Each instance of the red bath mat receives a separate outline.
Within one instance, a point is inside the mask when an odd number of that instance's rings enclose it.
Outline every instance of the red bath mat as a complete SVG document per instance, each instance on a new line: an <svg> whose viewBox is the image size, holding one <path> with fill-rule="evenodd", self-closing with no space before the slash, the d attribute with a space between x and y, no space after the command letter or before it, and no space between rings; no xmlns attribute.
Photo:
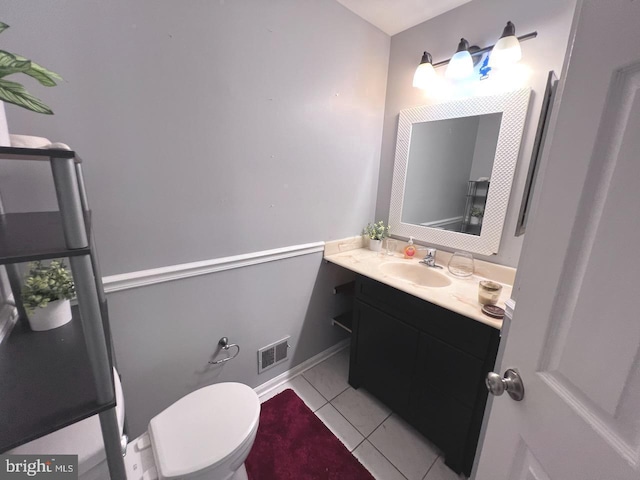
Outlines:
<svg viewBox="0 0 640 480"><path fill-rule="evenodd" d="M374 480L374 478L337 438L291 389L288 389L262 404L259 427L254 445L245 463L249 480Z"/></svg>

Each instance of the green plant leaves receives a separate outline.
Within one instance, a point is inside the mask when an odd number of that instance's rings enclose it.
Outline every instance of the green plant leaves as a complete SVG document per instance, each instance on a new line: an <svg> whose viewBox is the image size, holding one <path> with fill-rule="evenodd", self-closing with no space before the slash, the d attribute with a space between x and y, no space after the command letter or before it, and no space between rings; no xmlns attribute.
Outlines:
<svg viewBox="0 0 640 480"><path fill-rule="evenodd" d="M39 99L28 93L24 87L18 83L3 79L0 79L0 100L17 105L37 113L49 114L53 114L53 111Z"/></svg>
<svg viewBox="0 0 640 480"><path fill-rule="evenodd" d="M482 217L484 214L484 209L477 207L473 207L471 210L470 215L473 217Z"/></svg>
<svg viewBox="0 0 640 480"><path fill-rule="evenodd" d="M22 300L26 310L30 313L37 308L41 308L45 306L50 302L63 299L70 299L74 297L75 291L73 280L70 273L66 268L63 262L53 260L48 266L40 262L35 262L31 264L28 276L22 289Z"/></svg>
<svg viewBox="0 0 640 480"><path fill-rule="evenodd" d="M390 230L390 226L384 226L384 222L381 220L376 223L372 224L370 223L365 227L364 232L372 240L381 240L389 234Z"/></svg>
<svg viewBox="0 0 640 480"><path fill-rule="evenodd" d="M14 73L25 72L32 68L30 61L26 60L20 60L14 55L4 51L0 50L0 78Z"/></svg>
<svg viewBox="0 0 640 480"><path fill-rule="evenodd" d="M62 77L56 73L49 70L42 66L23 57L1 50L0 51L0 100L19 106L38 113L49 114L54 114L50 108L37 98L28 93L24 87L19 83L1 79L7 76L18 73L22 73L36 79L41 85L49 87L56 86L56 81L61 81ZM0 22L0 34L9 27L6 23Z"/></svg>
<svg viewBox="0 0 640 480"><path fill-rule="evenodd" d="M63 79L61 76L32 61L18 55L12 55L19 61L25 61L29 62L30 68L24 71L25 74L30 76L35 79L41 84L45 86L51 87L57 85L56 81L62 81Z"/></svg>

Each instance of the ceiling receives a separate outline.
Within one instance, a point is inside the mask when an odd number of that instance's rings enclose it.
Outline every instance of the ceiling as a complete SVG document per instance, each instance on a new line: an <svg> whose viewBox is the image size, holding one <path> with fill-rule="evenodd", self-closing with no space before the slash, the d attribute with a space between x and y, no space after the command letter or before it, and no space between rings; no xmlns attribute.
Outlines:
<svg viewBox="0 0 640 480"><path fill-rule="evenodd" d="M472 0L336 0L353 12L389 35L394 35L398 33L466 3Z"/></svg>

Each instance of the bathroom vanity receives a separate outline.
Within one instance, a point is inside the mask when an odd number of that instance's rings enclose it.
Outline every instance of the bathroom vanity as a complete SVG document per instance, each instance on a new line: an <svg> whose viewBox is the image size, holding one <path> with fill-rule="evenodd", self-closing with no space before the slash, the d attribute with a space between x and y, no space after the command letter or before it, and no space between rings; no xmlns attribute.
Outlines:
<svg viewBox="0 0 640 480"><path fill-rule="evenodd" d="M444 452L446 464L456 472L463 472L469 477L474 457L487 397L484 379L494 366L499 340L499 330L423 300L372 279L359 275L356 280L353 316L349 382L355 388L363 387L381 400L423 434Z"/></svg>
<svg viewBox="0 0 640 480"><path fill-rule="evenodd" d="M454 471L470 476L487 399L487 392L484 381L486 374L493 369L500 339L501 321L482 315L477 299L478 280L489 277L502 283L504 287L499 305L504 306L504 300L509 298L515 269L477 262L476 275L466 279L454 278L445 268L437 270L418 264L418 260L404 260L400 254L389 256L354 247L347 243L326 246L325 259L357 273L354 290L349 378L349 383L355 388L363 387L383 402L443 451L447 465ZM434 275L446 280L434 283L435 287L419 284L420 278L403 279L396 271L425 272L426 284ZM438 252L437 263L446 265L447 252ZM390 269L389 265L405 265L405 269ZM343 253L333 253L341 247L345 247Z"/></svg>

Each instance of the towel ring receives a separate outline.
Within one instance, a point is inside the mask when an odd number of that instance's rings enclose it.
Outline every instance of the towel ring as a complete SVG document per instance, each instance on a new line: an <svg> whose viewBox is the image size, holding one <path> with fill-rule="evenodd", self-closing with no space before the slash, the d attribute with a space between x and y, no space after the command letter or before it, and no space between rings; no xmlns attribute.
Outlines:
<svg viewBox="0 0 640 480"><path fill-rule="evenodd" d="M222 337L217 344L223 348L221 349L227 351L231 348L236 346L237 350L234 355L218 360L214 360L207 362L210 364L216 365L225 363L233 359L239 355L240 351L240 346L237 344L229 344L229 341L227 337Z"/></svg>

